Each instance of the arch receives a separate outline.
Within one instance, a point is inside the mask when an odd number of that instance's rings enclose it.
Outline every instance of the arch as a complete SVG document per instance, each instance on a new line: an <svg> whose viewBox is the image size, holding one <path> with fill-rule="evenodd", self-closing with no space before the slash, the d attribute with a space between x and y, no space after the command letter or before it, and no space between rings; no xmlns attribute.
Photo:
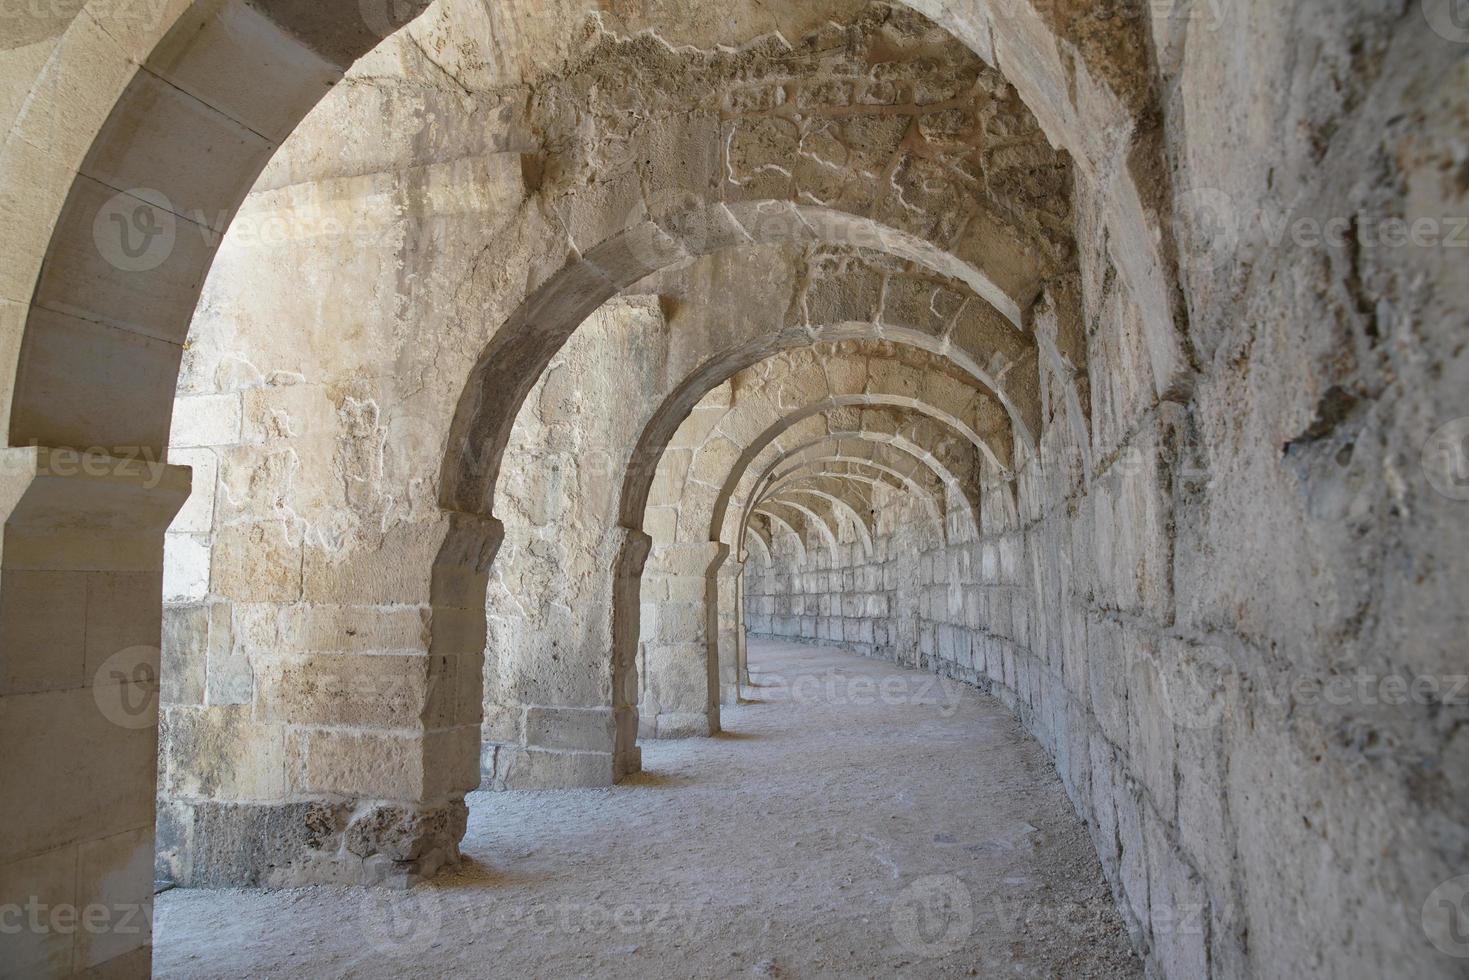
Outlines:
<svg viewBox="0 0 1469 980"><path fill-rule="evenodd" d="M9 427L14 445L35 438L43 445L163 447L169 412L166 398L140 403L138 375L81 394L85 406L133 404L152 411L89 413L88 422L48 424L43 404L61 398L66 380L42 365L65 340L108 351L157 380L176 371L176 356L147 343L150 337L167 346L181 340L210 256L207 246L142 278L89 261L84 250L66 248L98 212L98 192L109 186L153 187L170 196L181 215L138 198L154 217L188 221L187 214L206 215L204 229L220 232L269 154L357 58L424 9L423 1L368 5L332 0L309 6L233 1L157 9L151 21L117 9L88 10L68 23L58 40L55 72L67 68L66 56L87 49L96 82L81 92L53 87L49 73L15 83L35 88L6 142L10 146L44 147L63 99L75 134L56 152L53 165L76 180L46 187L16 232L14 267L0 294L25 309L44 256L53 282L90 283L98 288L86 322L108 324L126 296L152 296L145 325L130 319L121 336L80 328L75 320L43 316L44 301L26 318L27 366L16 379ZM1183 365L1180 339L1172 333L1174 273L1164 260L1170 250L1165 183L1138 185L1128 161L1140 148L1158 157L1147 121L1153 98L1146 84L1141 24L1133 18L1074 19L1030 0L906 0L1009 79L1054 144L1064 147L1105 194L1108 221L1124 230L1130 247L1118 250L1123 272L1143 310L1158 391L1164 390ZM141 152L117 166L104 150L117 128L137 119ZM210 121L202 139L149 154L146 141L161 147L189 113ZM268 66L272 98L259 98L260 65ZM245 153L216 153L232 142L249 144ZM181 94L158 103L160 84ZM19 182L35 170L7 167Z"/></svg>
<svg viewBox="0 0 1469 980"><path fill-rule="evenodd" d="M929 469L937 479L938 487L954 487L969 508L970 520L979 525L978 490L961 490L959 478L946 468L942 461L920 445L900 436L889 436L858 431L833 432L826 438L814 440L803 447L792 450L775 450L768 461L760 463L763 452L750 460L742 474L733 470L721 494L728 492L728 501L744 501L738 506L716 513L710 528L711 539L726 541L737 547L741 541L740 528L746 525L751 502L758 499L759 489L768 482L775 468L783 460L799 454L804 449L831 440L839 442L869 441L908 455L920 466ZM927 508L940 536L946 536L945 505L941 491L936 492L911 481L908 489L930 504Z"/></svg>
<svg viewBox="0 0 1469 980"><path fill-rule="evenodd" d="M771 564L771 550L766 531L756 522L752 521L749 526L749 541L760 553L763 558L763 564L769 568Z"/></svg>
<svg viewBox="0 0 1469 980"><path fill-rule="evenodd" d="M830 400L830 402L806 407L773 423L748 445L727 472L734 474L741 472L763 449L801 421L822 415L827 410L853 404L864 404L859 401L841 400ZM967 435L952 426L942 412L932 411L922 403L906 403L890 406L924 418L950 433L949 438L957 437L967 443ZM719 490L710 511L707 526L718 527L722 522L733 487L727 480ZM971 513L977 523L979 514L977 491L967 491L965 496L972 508ZM950 472L947 485L963 487L965 483ZM928 449L918 449L915 445L915 454L936 458ZM849 430L849 434L863 434L862 429ZM697 521L697 514L691 512L691 516Z"/></svg>
<svg viewBox="0 0 1469 980"><path fill-rule="evenodd" d="M772 518L781 520L794 531L800 532L798 525L815 532L825 545L829 560L834 566L839 560L839 548L836 531L828 521L809 507L800 503L784 500L779 501L767 499L756 505L756 511Z"/></svg>
<svg viewBox="0 0 1469 980"><path fill-rule="evenodd" d="M774 459L770 479L778 479L782 474L773 467L789 462L789 471L795 471L810 462L850 466L874 470L898 480L912 491L927 494L942 503L943 476L921 457L913 455L896 446L856 435L845 439L834 436L816 440L806 445L783 452Z"/></svg>
<svg viewBox="0 0 1469 980"><path fill-rule="evenodd" d="M163 459L182 342L218 237L271 152L357 57L422 10L425 4L221 0L153 8L156 19L136 18L132 5L89 5L69 23L28 96L6 101L24 108L5 138L2 196L19 206L0 288L0 311L19 351L4 408L12 444L104 449L114 460L135 449ZM1118 203L1109 205L1128 234L1121 258L1152 335L1172 328L1171 273L1159 260L1168 250L1159 188L1146 198L1136 187L1130 162L1150 145L1135 121L1148 118L1149 87L1116 73L1105 50L1144 52L1134 20L1077 23L1028 0L962 3L951 0L913 0L977 53L1011 73L1043 126L1084 161L1087 171ZM492 512L493 473L483 496L471 485L441 485L451 519L434 562L434 654L474 648L475 590L481 595L498 540ZM128 270L100 261L91 245L92 228L121 195L128 212L180 230L179 246L154 269ZM128 519L126 543L150 566L161 552L162 527ZM453 451L489 452L496 465L515 412L500 411L504 432L449 441ZM1172 384L1179 341L1168 334L1150 345L1159 392ZM529 320L519 346L499 353L528 355L523 371L555 344ZM607 285L606 254L581 272L594 291ZM1003 290L1007 316L1019 321L1025 306ZM96 510L96 499L85 495L70 505L83 516ZM437 838L456 839L453 813ZM515 405L525 392L508 390L503 405ZM909 258L900 239L889 251Z"/></svg>
<svg viewBox="0 0 1469 980"><path fill-rule="evenodd" d="M880 341L943 359L995 397L1007 413L1012 430L1027 451L1036 449L1032 432L1039 421L1039 398L1035 395L1026 401L1034 407L1021 409L1004 379L1013 377L1017 366L1022 380L1034 373L1034 356L1011 361L1003 349L984 347L974 340L979 336L993 336L993 331L980 326L986 317L983 311L972 311L966 303L954 322L937 335L915 327L880 322L881 313L874 313L874 322L849 321L820 327L801 322L772 337L758 339L710 359L698 367L667 397L646 427L629 463L622 490L621 519L625 526L638 526L645 510L652 476L679 428L706 394L737 373L775 355L829 342L839 350L855 342ZM980 367L978 358L985 356L1002 367L995 373ZM793 304L793 308L805 309L804 304ZM878 295L889 296L886 287Z"/></svg>
<svg viewBox="0 0 1469 980"><path fill-rule="evenodd" d="M762 510L758 513L767 520L772 526L782 528L796 541L800 559L803 563L808 560L808 556L804 537L790 521L788 517L779 513L766 510ZM770 550L773 554L775 539L773 531L768 542Z"/></svg>
<svg viewBox="0 0 1469 980"><path fill-rule="evenodd" d="M442 507L453 513L491 514L501 457L520 405L551 358L586 318L612 296L655 272L691 258L743 245L778 243L858 243L962 281L1022 330L1023 318L1018 299L1006 296L983 272L922 239L871 220L831 209L771 200L709 207L638 225L607 240L569 262L540 285L494 335L472 369L451 424L439 483Z"/></svg>
<svg viewBox="0 0 1469 980"><path fill-rule="evenodd" d="M857 532L864 554L871 556L873 544L872 540L873 520L869 501L861 498L852 482L846 480L818 477L807 477L779 486L772 487L762 499L787 499L791 495L814 497L825 501L840 513L845 513ZM857 497L855 502L850 498Z"/></svg>

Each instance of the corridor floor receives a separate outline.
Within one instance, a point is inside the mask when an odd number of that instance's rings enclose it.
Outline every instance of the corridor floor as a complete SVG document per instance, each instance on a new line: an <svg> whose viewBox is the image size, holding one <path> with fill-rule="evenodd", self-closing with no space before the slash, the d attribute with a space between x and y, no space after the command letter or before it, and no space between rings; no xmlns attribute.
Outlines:
<svg viewBox="0 0 1469 980"><path fill-rule="evenodd" d="M724 710L721 738L644 743L644 774L612 789L473 795L463 867L413 891L307 888L272 892L177 890L158 896L156 915L155 977L725 977L939 976L1108 978L1141 976L1086 833L1046 759L1001 704L959 683L821 647L751 642L752 702Z"/></svg>

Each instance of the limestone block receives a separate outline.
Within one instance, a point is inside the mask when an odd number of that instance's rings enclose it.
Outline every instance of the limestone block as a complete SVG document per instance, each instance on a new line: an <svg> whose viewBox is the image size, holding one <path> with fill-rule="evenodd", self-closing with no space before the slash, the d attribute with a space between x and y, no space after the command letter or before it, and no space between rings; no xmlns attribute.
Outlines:
<svg viewBox="0 0 1469 980"><path fill-rule="evenodd" d="M1068 685L1074 695L1084 698L1089 683L1090 641L1089 622L1085 612L1078 605L1064 606L1064 633L1060 639L1065 643L1065 666Z"/></svg>
<svg viewBox="0 0 1469 980"><path fill-rule="evenodd" d="M22 362L17 373L17 391L23 393L11 410L17 440L58 446L101 447L110 455L133 455L141 451L158 458L165 440L180 349L171 343L50 310L32 308L28 321ZM125 299L107 302L110 310L126 309ZM65 287L78 296L87 288L80 283ZM88 228L89 243L75 246L97 252ZM115 384L118 377L130 379L126 387ZM192 312L192 297L184 305Z"/></svg>
<svg viewBox="0 0 1469 980"><path fill-rule="evenodd" d="M1158 819L1149 812L1146 822L1148 857L1150 920L1153 949L1165 976L1197 977L1206 978L1210 976L1207 940L1210 911L1202 881L1179 857Z"/></svg>
<svg viewBox="0 0 1469 980"><path fill-rule="evenodd" d="M1222 730L1216 726L1200 729L1178 728L1178 808L1177 831L1180 844L1189 862L1207 882L1209 892L1219 896L1231 895L1234 851L1226 806L1224 778L1225 761Z"/></svg>
<svg viewBox="0 0 1469 980"><path fill-rule="evenodd" d="M165 536L163 594L165 599L171 602L197 602L209 594L211 559L210 536L206 534L192 534L170 533Z"/></svg>
<svg viewBox="0 0 1469 980"><path fill-rule="evenodd" d="M1091 726L1083 705L1073 697L1065 699L1067 752L1072 764L1067 785L1072 798L1076 803L1079 812L1085 816L1093 812L1092 791L1091 738Z"/></svg>
<svg viewBox="0 0 1469 980"><path fill-rule="evenodd" d="M86 619L89 573L75 571L6 570L0 595L0 694L8 695L35 691L77 688L89 683L86 660Z"/></svg>
<svg viewBox="0 0 1469 980"><path fill-rule="evenodd" d="M276 635L273 621L268 626L262 619L274 620L276 608L267 606L242 607L224 603L211 603L210 608L210 622L205 684L205 703L211 705L249 704L253 701L255 689L255 673L253 659L271 649L271 639ZM237 622L242 628L237 631Z"/></svg>
<svg viewBox="0 0 1469 980"><path fill-rule="evenodd" d="M143 187L156 189L167 195L175 214L187 216L198 225L222 234L232 214L276 146L272 142L150 72L142 70L133 77L84 160L81 172L111 187L126 189ZM191 165L199 154L207 154L211 162L207 168ZM187 134L188 147L180 147L180 134Z"/></svg>
<svg viewBox="0 0 1469 980"><path fill-rule="evenodd" d="M574 752L506 746L499 746L495 749L489 780L491 788L502 790L526 790L610 786L614 781L614 761L611 755L598 752Z"/></svg>
<svg viewBox="0 0 1469 980"><path fill-rule="evenodd" d="M1121 851L1119 830L1117 770L1112 749L1100 732L1092 732L1088 748L1090 763L1088 771L1091 788L1090 798L1091 808L1090 818L1095 828L1094 838L1103 868L1111 877L1119 874Z"/></svg>
<svg viewBox="0 0 1469 980"><path fill-rule="evenodd" d="M658 218L658 224L666 230L670 236L685 243L685 248L692 254L709 254L713 252L750 243L751 239L733 212L725 205L714 205L706 208L680 211Z"/></svg>
<svg viewBox="0 0 1469 980"><path fill-rule="evenodd" d="M882 317L885 323L908 327L932 336L941 336L947 329L950 316L958 312L962 299L960 295L929 280L897 275L888 277L884 290Z"/></svg>
<svg viewBox="0 0 1469 980"><path fill-rule="evenodd" d="M430 623L429 648L435 653L452 656L477 654L484 649L486 632L485 613L476 609L460 609L452 607L436 607L433 612Z"/></svg>
<svg viewBox="0 0 1469 980"><path fill-rule="evenodd" d="M414 606L395 607L301 603L279 610L281 633L289 638L293 652L308 653L353 652L358 653L420 654L427 649L425 634L430 615L428 610Z"/></svg>
<svg viewBox="0 0 1469 980"><path fill-rule="evenodd" d="M152 824L157 760L156 683L128 682L107 705L141 707L138 715L109 711L119 722L109 718L92 687L41 692L8 699L0 716L0 741L7 749L0 757L0 783L8 788L0 802L0 817L10 829L0 846L0 862L8 862L81 839L95 839Z"/></svg>
<svg viewBox="0 0 1469 980"><path fill-rule="evenodd" d="M652 221L644 221L601 243L585 254L585 259L599 270L610 281L620 288L632 285L651 273L687 258L689 245Z"/></svg>
<svg viewBox="0 0 1469 980"><path fill-rule="evenodd" d="M197 801L189 804L160 803L157 837L159 878L186 886L215 887L233 884L286 886L316 879L329 882L357 880L340 867L322 868L316 863L337 855L350 810L342 803L307 802L262 804Z"/></svg>
<svg viewBox="0 0 1469 980"><path fill-rule="evenodd" d="M656 637L662 644L677 643L701 644L706 642L707 624L706 611L703 602L677 604L671 603L657 608L644 628L645 636Z"/></svg>
<svg viewBox="0 0 1469 980"><path fill-rule="evenodd" d="M206 534L212 531L218 466L217 456L212 451L205 449L183 450L171 447L168 458L171 464L189 467L193 474L190 496L168 528L171 534Z"/></svg>
<svg viewBox="0 0 1469 980"><path fill-rule="evenodd" d="M707 646L703 643L670 643L666 639L647 647L646 672L649 695L654 698L662 711L678 713L695 713L706 710L711 701L710 680Z"/></svg>
<svg viewBox="0 0 1469 980"><path fill-rule="evenodd" d="M1120 849L1119 872L1125 909L1146 937L1150 921L1150 907L1147 848L1144 830L1147 809L1130 780L1123 776L1117 778L1114 799L1116 808L1118 841Z"/></svg>
<svg viewBox="0 0 1469 980"><path fill-rule="evenodd" d="M222 394L201 395L178 398L175 402L173 426L170 432L170 446L179 448L223 446L241 442L242 420L242 404L240 393L231 392ZM184 463L171 452L171 460Z"/></svg>
<svg viewBox="0 0 1469 980"><path fill-rule="evenodd" d="M283 727L254 720L248 705L225 706L168 708L165 712L160 736L163 749L164 794L173 798L207 798L217 800L257 800L282 798L285 792L285 735Z"/></svg>
<svg viewBox="0 0 1469 980"><path fill-rule="evenodd" d="M157 654L161 632L161 572L115 572L97 572L87 577L86 644L86 669L89 675L96 675L113 656L129 649L152 649L149 657L156 674Z"/></svg>
<svg viewBox="0 0 1469 980"><path fill-rule="evenodd" d="M1015 590L1010 593L1010 633L1017 642L1032 647L1035 639L1031 636L1030 623L1030 597L1022 590ZM1052 663L1052 667L1059 667L1059 663Z"/></svg>
<svg viewBox="0 0 1469 980"><path fill-rule="evenodd" d="M204 603L166 605L163 611L160 675L160 703L165 706L176 705L198 705L203 703L211 617L210 605Z"/></svg>
<svg viewBox="0 0 1469 980"><path fill-rule="evenodd" d="M562 751L610 753L612 749L615 727L611 710L602 708L570 708L531 706L526 709L524 727L525 746Z"/></svg>
<svg viewBox="0 0 1469 980"><path fill-rule="evenodd" d="M426 775L424 771L425 736L304 729L290 733L287 745L288 759L296 775L292 787L295 791L308 793L329 792L375 799L406 801L423 799L426 789Z"/></svg>
<svg viewBox="0 0 1469 980"><path fill-rule="evenodd" d="M241 401L239 438L229 441L255 444L284 441L291 438L319 439L323 448L334 445L343 429L351 425L351 420L344 415L340 405L326 386L315 384L272 384L245 389L237 394ZM426 436L420 429L408 432L409 438L422 439ZM421 453L423 447L411 444L400 448ZM384 446L386 454L396 447ZM388 460L385 454L384 461L386 477Z"/></svg>
<svg viewBox="0 0 1469 980"><path fill-rule="evenodd" d="M191 5L174 27L147 55L147 67L176 86L278 144L341 77L341 69L292 36L256 8L236 0L215 0Z"/></svg>
<svg viewBox="0 0 1469 980"><path fill-rule="evenodd" d="M72 844L0 865L0 901L23 909L32 900L50 909L76 906L77 862L77 845ZM6 936L6 971L16 976L65 976L71 973L74 933L51 928L36 930L23 928Z"/></svg>
<svg viewBox="0 0 1469 980"><path fill-rule="evenodd" d="M646 512L642 528L656 541L663 542L674 540L678 518L678 509L673 507L650 507Z"/></svg>
<svg viewBox="0 0 1469 980"><path fill-rule="evenodd" d="M1088 633L1090 643L1087 667L1087 680L1093 712L1104 735L1116 745L1126 745L1128 738L1127 705L1127 657L1122 647L1123 635L1120 627L1110 621L1099 619L1089 622Z"/></svg>
<svg viewBox="0 0 1469 980"><path fill-rule="evenodd" d="M1175 730L1169 713L1164 704L1165 695L1157 663L1157 648L1152 637L1138 630L1126 629L1123 634L1129 663L1126 707L1128 723L1127 753L1132 770L1147 789L1159 817L1171 823L1175 820L1176 755Z"/></svg>
<svg viewBox="0 0 1469 980"><path fill-rule="evenodd" d="M441 659L421 655L353 654L277 655L255 657L255 706L259 720L283 724L406 729L418 725L428 707L431 688L445 685L442 675L431 678L430 663Z"/></svg>
<svg viewBox="0 0 1469 980"><path fill-rule="evenodd" d="M105 30L88 17L77 17L56 40L31 78L18 83L23 100L14 107L16 112L0 152L0 173L7 177L0 185L0 216L4 217L10 241L18 244L12 260L0 266L0 295L17 302L29 302L42 254L79 164L112 106L136 69ZM13 83L8 68L19 51L7 43L4 85ZM32 19L34 11L27 11L24 19ZM39 53L42 45L30 49Z"/></svg>
<svg viewBox="0 0 1469 980"><path fill-rule="evenodd" d="M283 521L263 521L246 524L231 524L218 528L211 561L211 586L214 593L245 603L287 603L297 601L302 595L301 544L293 539L289 528Z"/></svg>
<svg viewBox="0 0 1469 980"><path fill-rule="evenodd" d="M874 321L878 315L882 286L882 282L876 275L869 274L813 279L804 296L806 321L817 326L836 325L854 321L864 323Z"/></svg>

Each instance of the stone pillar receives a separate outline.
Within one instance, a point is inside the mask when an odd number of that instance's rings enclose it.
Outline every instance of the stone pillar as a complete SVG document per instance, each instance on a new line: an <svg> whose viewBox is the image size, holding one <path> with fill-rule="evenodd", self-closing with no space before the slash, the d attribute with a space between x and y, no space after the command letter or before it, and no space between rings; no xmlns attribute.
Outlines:
<svg viewBox="0 0 1469 980"><path fill-rule="evenodd" d="M0 510L5 520L0 564L0 828L0 909L20 908L21 931L0 935L0 958L7 976L59 976L75 974L146 977L150 970L163 552L163 533L189 493L189 468L59 449L33 448L0 449Z"/></svg>
<svg viewBox="0 0 1469 980"><path fill-rule="evenodd" d="M726 560L718 568L712 577L713 593L710 603L711 614L715 617L716 623L712 634L715 640L715 661L717 665L720 703L726 705L737 704L740 696L741 672L742 611L740 594L744 564L738 561Z"/></svg>
<svg viewBox="0 0 1469 980"><path fill-rule="evenodd" d="M169 782L159 809L159 875L183 885L292 885L321 882L406 884L456 861L467 817L464 795L477 787L488 568L501 540L500 522L473 514L440 514L397 531L380 549L309 561L304 582L279 603L236 597L220 618L211 606L194 619L170 620L165 682L171 693L164 714L168 732L163 770ZM251 550L217 547L211 574L218 581L232 563L250 560Z"/></svg>
<svg viewBox="0 0 1469 980"><path fill-rule="evenodd" d="M599 573L577 581L578 603L569 629L553 637L548 648L491 651L495 677L489 679L481 763L483 785L492 789L537 789L606 786L641 768L637 744L637 677L635 657L638 613L638 587L649 544L646 534L618 526L603 539L598 559L588 565ZM630 630L631 639L619 641L619 630Z"/></svg>
<svg viewBox="0 0 1469 980"><path fill-rule="evenodd" d="M720 678L714 643L717 632L711 600L717 590L717 573L729 552L725 544L706 542L698 544L674 544L661 546L651 558L644 578L640 656L643 666L642 709L642 732L649 737L672 738L713 735L719 731Z"/></svg>

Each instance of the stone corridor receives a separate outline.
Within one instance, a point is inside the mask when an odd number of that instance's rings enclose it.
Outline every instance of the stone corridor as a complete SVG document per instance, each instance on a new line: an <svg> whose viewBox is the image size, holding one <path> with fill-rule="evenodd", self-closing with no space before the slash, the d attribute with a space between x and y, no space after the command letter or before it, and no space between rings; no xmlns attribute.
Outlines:
<svg viewBox="0 0 1469 980"><path fill-rule="evenodd" d="M0 980L217 975L1141 975L1153 980L1463 980L1469 946L1469 0L0 0L0 913ZM953 702L914 703L917 685Z"/></svg>
<svg viewBox="0 0 1469 980"><path fill-rule="evenodd" d="M642 774L613 788L472 794L461 869L407 892L319 887L268 892L173 890L157 899L155 975L161 978L391 978L432 973L465 977L578 976L649 978L753 976L1127 978L1142 975L1084 826L1069 805L1052 765L1003 706L967 685L822 646L752 641L748 702L725 710L725 732L717 738L651 742L644 749ZM1180 933L1200 936L1205 925L1196 918L1179 922Z"/></svg>

